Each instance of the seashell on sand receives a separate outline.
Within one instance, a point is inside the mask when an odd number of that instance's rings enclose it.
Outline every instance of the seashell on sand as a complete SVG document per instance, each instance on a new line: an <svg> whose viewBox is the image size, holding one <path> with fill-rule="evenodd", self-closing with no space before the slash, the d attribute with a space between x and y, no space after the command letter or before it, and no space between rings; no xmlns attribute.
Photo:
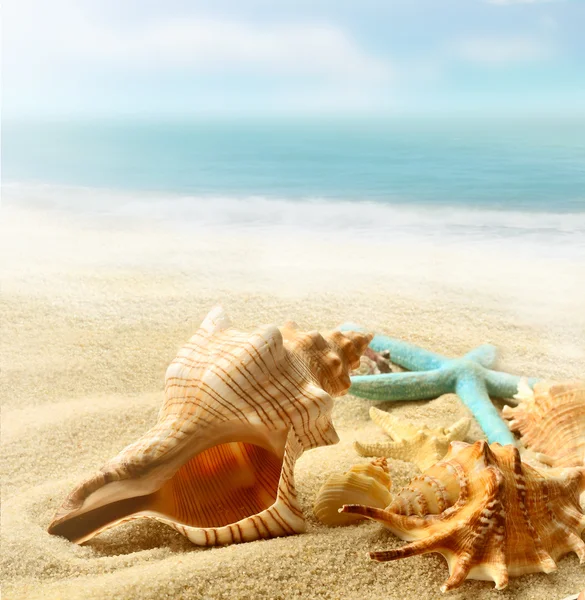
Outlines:
<svg viewBox="0 0 585 600"><path fill-rule="evenodd" d="M392 370L390 363L389 352L385 351L380 353L376 352L368 347L360 358L360 362L357 368L353 369L350 374L351 376L360 375L369 375L385 373L390 373Z"/></svg>
<svg viewBox="0 0 585 600"><path fill-rule="evenodd" d="M432 429L425 425L418 426L397 418L372 406L369 413L372 421L382 428L392 439L392 441L379 443L371 443L355 442L354 447L360 456L382 456L415 463L422 472L442 458L447 452L450 442L463 440L469 430L471 423L470 418L463 418L448 428L438 428Z"/></svg>
<svg viewBox="0 0 585 600"><path fill-rule="evenodd" d="M585 490L585 468L550 469L541 471L522 463L518 450L512 445L487 444L484 440L471 444L453 442L446 457L397 493L386 510L357 505L343 506L343 512L363 515L380 522L397 536L412 543L397 549L370 553L371 558L378 561L387 561L432 552L441 553L447 560L450 576L441 589L446 591L460 586L465 579L494 580L497 590L506 587L509 577L538 572L550 573L556 569L556 561L570 552L576 552L581 563L585 562L585 544L581 537L585 524L585 515L578 498Z"/></svg>
<svg viewBox="0 0 585 600"><path fill-rule="evenodd" d="M510 430L521 433L521 439L525 447L534 452L538 461L553 467L585 466L585 382L573 381L561 383L546 381L536 383L533 390L521 379L516 397L520 403L515 407L503 407L502 416L509 421Z"/></svg>
<svg viewBox="0 0 585 600"><path fill-rule="evenodd" d="M124 449L99 471L72 491L56 514L48 531L80 544L112 526L137 518L152 518L168 524L196 544L205 546L240 542L304 532L305 522L298 503L293 479L295 462L305 450L339 442L331 421L332 398L346 393L350 385L349 370L356 365L372 336L350 332L300 332L290 323L282 327L266 326L249 333L233 329L222 307L216 307L208 315L199 329L173 360L166 373L165 398L156 424L137 441Z"/></svg>
<svg viewBox="0 0 585 600"><path fill-rule="evenodd" d="M363 519L364 517L338 512L344 504L364 504L375 507L382 508L386 507L391 501L391 480L388 470L386 458L379 458L370 463L355 465L343 474L332 474L323 485L317 495L313 509L314 514L321 523L331 526L346 525Z"/></svg>

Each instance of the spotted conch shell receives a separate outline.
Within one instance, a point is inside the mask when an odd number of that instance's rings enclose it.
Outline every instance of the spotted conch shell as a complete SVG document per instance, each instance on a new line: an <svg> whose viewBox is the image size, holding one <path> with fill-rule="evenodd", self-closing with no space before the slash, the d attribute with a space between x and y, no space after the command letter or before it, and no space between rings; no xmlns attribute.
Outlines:
<svg viewBox="0 0 585 600"><path fill-rule="evenodd" d="M506 587L509 577L542 571L548 573L556 569L555 561L570 552L576 552L581 562L585 562L585 544L581 538L585 525L585 515L580 505L579 496L585 489L585 468L552 469L540 471L522 462L518 450L512 445L487 444L484 440L471 444L453 441L445 458L398 492L385 510L357 505L343 506L342 512L362 515L378 521L399 537L412 543L394 550L370 553L373 560L386 561L432 552L441 553L447 560L450 576L441 589L447 591L460 586L466 578L494 581L498 590Z"/></svg>
<svg viewBox="0 0 585 600"><path fill-rule="evenodd" d="M525 447L535 452L536 458L541 462L554 467L585 466L585 382L576 381L557 383L548 381L538 382L532 391L525 381L521 380L516 397L520 402L516 407L503 407L502 416L509 421L510 430L521 433L521 438Z"/></svg>
<svg viewBox="0 0 585 600"><path fill-rule="evenodd" d="M338 512L344 504L364 504L375 507L382 508L386 507L391 501L391 480L388 470L386 458L380 458L366 464L353 465L346 473L336 473L331 475L319 490L312 510L319 521L329 526L346 525L363 519L365 517Z"/></svg>
<svg viewBox="0 0 585 600"><path fill-rule="evenodd" d="M166 372L165 399L156 424L136 442L127 447L69 495L49 526L49 532L80 543L117 524L140 517L154 518L169 525L198 545L228 544L297 533L305 530L305 522L297 500L293 476L295 462L304 450L339 442L331 421L332 397L346 393L350 385L349 370L356 365L372 336L359 333L334 331L326 334L298 332L290 323L282 327L266 326L249 333L233 329L222 307L216 307L208 315L197 332L179 352Z"/></svg>
<svg viewBox="0 0 585 600"><path fill-rule="evenodd" d="M392 439L392 441L377 443L367 443L356 441L354 447L360 456L381 456L394 458L415 463L422 472L442 458L447 452L450 442L464 439L471 425L471 420L464 417L446 429L442 427L431 429L426 424L420 425L415 425L397 418L384 411L371 407L369 413L372 421L382 428Z"/></svg>

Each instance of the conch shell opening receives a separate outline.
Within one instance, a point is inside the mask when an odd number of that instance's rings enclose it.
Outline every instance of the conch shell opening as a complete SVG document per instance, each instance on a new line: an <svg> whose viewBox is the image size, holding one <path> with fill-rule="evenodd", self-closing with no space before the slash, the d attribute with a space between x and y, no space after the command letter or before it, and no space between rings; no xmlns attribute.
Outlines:
<svg viewBox="0 0 585 600"><path fill-rule="evenodd" d="M296 533L305 530L305 522L297 500L293 477L295 463L304 450L338 442L338 437L331 422L332 397L346 393L350 385L349 370L357 364L372 335L351 332L299 333L291 323L281 327L267 326L250 333L234 330L221 307L216 307L207 317L199 330L180 351L167 370L164 403L155 426L136 442L127 447L69 495L49 526L49 533L80 543L117 524L136 518L153 518L166 523L199 545L227 544Z"/></svg>
<svg viewBox="0 0 585 600"><path fill-rule="evenodd" d="M62 522L56 519L49 529L49 533L60 535L78 543L106 528L124 520L130 515L159 516L190 527L221 527L261 512L275 503L283 464L283 457L270 450L247 442L230 442L210 448L198 454L181 466L175 474L152 493L122 499L84 511L82 506L75 519L71 514ZM101 499L88 496L86 506L99 503Z"/></svg>

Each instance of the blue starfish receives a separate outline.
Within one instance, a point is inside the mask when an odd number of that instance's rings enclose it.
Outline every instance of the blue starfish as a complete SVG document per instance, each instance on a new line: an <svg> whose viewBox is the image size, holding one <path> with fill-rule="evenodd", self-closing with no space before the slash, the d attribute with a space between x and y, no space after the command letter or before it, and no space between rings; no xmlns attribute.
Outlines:
<svg viewBox="0 0 585 600"><path fill-rule="evenodd" d="M382 374L352 377L351 394L370 400L385 401L399 401L432 399L446 393L456 393L465 405L469 408L487 437L490 443L515 444L514 437L491 402L490 396L510 398L517 393L517 388L520 377L497 371L491 370L496 358L496 347L488 344L477 347L460 358L451 359L402 341L377 334L369 345L376 352L389 351L392 362L412 372ZM341 326L341 330L364 330L361 327L348 323ZM531 378L527 383L532 387L539 379Z"/></svg>

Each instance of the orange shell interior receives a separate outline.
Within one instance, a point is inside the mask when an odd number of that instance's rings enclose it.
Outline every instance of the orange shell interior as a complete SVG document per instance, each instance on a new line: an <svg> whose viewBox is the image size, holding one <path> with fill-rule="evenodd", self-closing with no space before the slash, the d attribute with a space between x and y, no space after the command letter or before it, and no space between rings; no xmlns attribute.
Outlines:
<svg viewBox="0 0 585 600"><path fill-rule="evenodd" d="M50 533L63 536L74 542L88 538L88 534L95 533L135 514L147 511L189 527L207 528L225 526L262 512L275 504L282 466L282 458L262 447L247 442L231 442L209 448L189 460L168 480L156 491L147 495L127 498L94 509L56 524L50 529Z"/></svg>

